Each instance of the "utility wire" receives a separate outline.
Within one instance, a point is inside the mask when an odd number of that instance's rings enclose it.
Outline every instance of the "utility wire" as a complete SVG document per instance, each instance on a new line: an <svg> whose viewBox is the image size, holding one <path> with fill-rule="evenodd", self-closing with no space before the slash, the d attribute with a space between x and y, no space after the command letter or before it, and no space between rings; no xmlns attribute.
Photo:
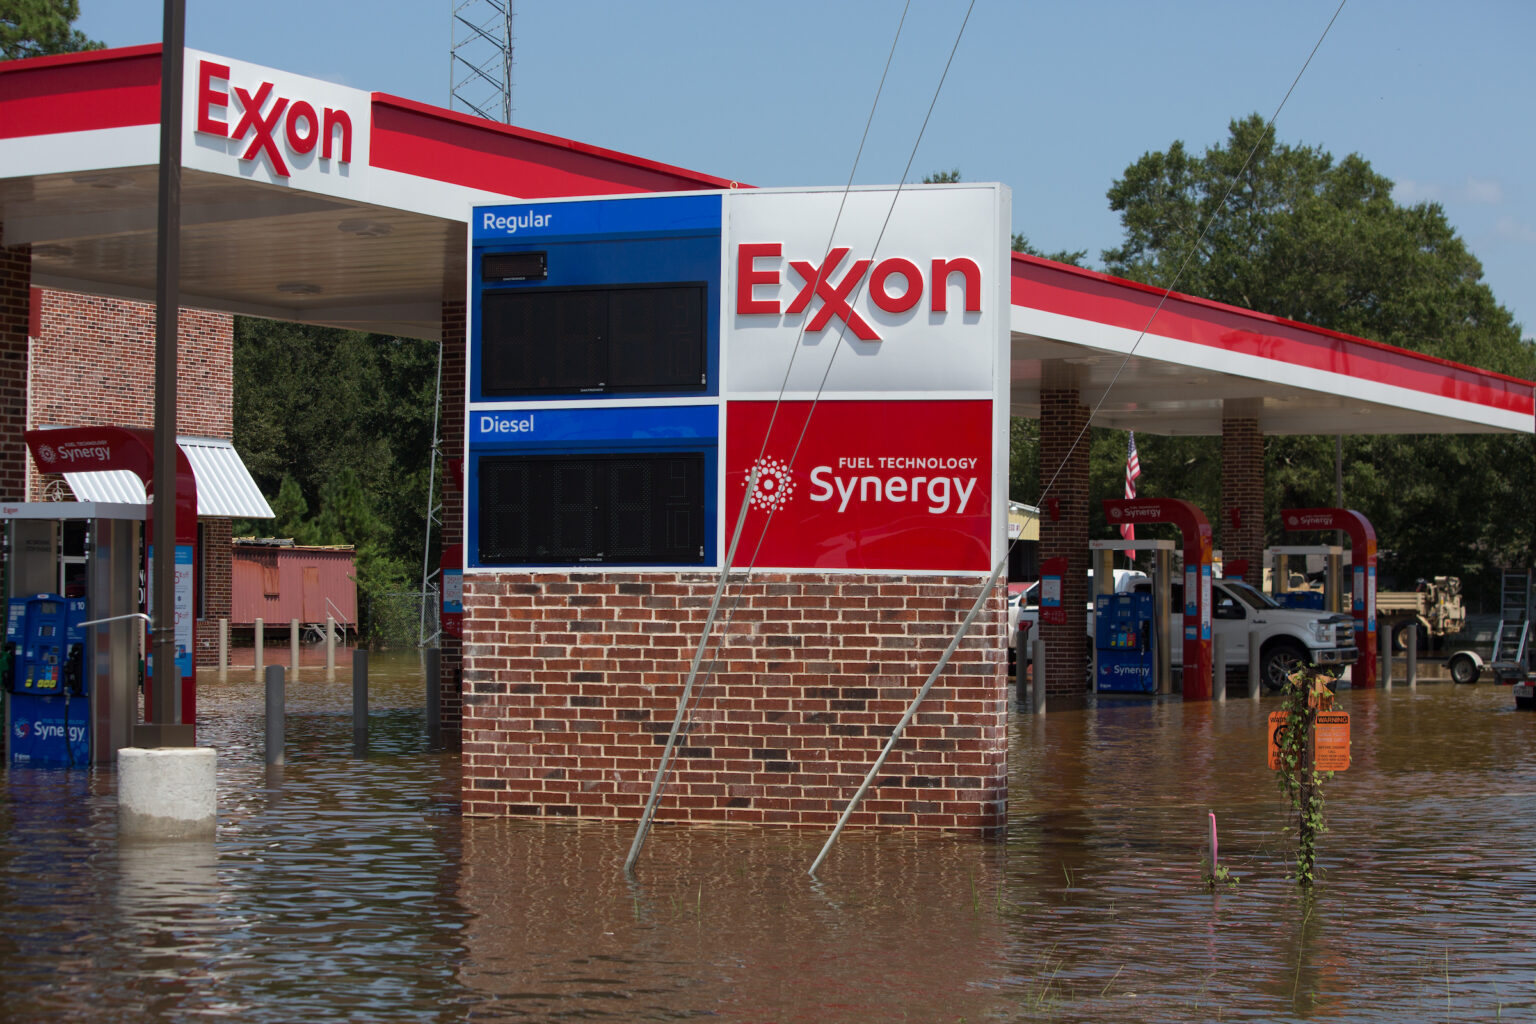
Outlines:
<svg viewBox="0 0 1536 1024"><path fill-rule="evenodd" d="M699 640L669 737L660 760L648 799L624 866L625 874L631 874L647 836L669 772L679 731L691 731L691 723L685 728L682 723L692 714L689 700L702 658L708 648L719 606L727 588L730 571L757 479L755 463L749 474L741 508ZM844 211L910 6L908 0L903 9L840 202L825 248L830 251ZM796 334L785 371L759 450L758 463L765 454L809 318L808 310ZM727 613L719 645L725 644L741 594L738 589ZM832 269L825 257L811 286L814 292ZM713 678L717 660L713 655L704 683L699 690L699 695ZM742 583L750 578L762 540L761 536ZM766 521L762 533L766 535Z"/></svg>

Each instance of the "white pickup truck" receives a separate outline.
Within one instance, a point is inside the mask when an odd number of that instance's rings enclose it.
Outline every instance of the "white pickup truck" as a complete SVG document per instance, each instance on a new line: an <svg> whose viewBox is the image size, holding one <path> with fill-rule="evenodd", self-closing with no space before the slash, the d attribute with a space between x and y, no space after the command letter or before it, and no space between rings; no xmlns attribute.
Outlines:
<svg viewBox="0 0 1536 1024"><path fill-rule="evenodd" d="M1354 620L1348 615L1300 609L1284 609L1251 585L1238 580L1213 580L1212 634L1223 636L1228 670L1248 665L1250 632L1259 632L1261 678L1268 689L1279 690L1288 674L1303 664L1340 672L1359 658L1354 642ZM1038 584L1009 604L1010 636L1016 637L1020 623L1025 623L1031 640L1038 625ZM1173 640L1170 660L1175 668L1182 664L1182 582L1171 584L1171 605L1176 610L1171 617L1170 634ZM1150 591L1151 583L1143 573L1127 573L1116 580L1116 591ZM1088 610L1088 633L1092 638L1094 614Z"/></svg>

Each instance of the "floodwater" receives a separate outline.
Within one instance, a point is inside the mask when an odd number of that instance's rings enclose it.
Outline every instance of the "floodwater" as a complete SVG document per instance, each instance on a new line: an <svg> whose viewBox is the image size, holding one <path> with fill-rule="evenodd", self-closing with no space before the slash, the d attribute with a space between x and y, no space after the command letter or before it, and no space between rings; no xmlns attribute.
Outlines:
<svg viewBox="0 0 1536 1024"><path fill-rule="evenodd" d="M370 754L352 757L348 681L289 681L288 765L270 771L263 765L261 688L242 673L202 685L202 740L219 749L220 825L215 843L131 844L116 837L114 775L28 768L6 771L0 811L0 1020L153 1021L837 1021L1533 1020L1536 1006L1536 713L1514 711L1508 688L1438 684L1339 695L1353 719L1354 765L1325 786L1330 831L1318 841L1325 878L1309 898L1288 879L1288 818L1264 760L1264 717L1275 702L1121 704L1014 720L1008 836L989 842L889 834L845 834L815 881L806 875L823 833L656 827L632 884L620 874L631 827L461 819L456 812L457 756L425 749L416 656L373 658ZM1222 861L1240 881L1207 891L1199 862L1210 810L1218 817Z"/></svg>

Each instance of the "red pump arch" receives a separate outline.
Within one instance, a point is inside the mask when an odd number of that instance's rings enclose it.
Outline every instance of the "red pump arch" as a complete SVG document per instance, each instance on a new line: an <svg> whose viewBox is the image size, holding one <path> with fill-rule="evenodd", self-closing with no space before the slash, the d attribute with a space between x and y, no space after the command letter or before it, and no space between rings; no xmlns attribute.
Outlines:
<svg viewBox="0 0 1536 1024"><path fill-rule="evenodd" d="M1291 532L1341 530L1349 537L1352 585L1351 609L1355 622L1355 636L1359 657L1353 668L1351 685L1358 688L1374 688L1378 678L1376 597L1377 591L1377 539L1370 521L1358 511L1339 508L1282 509L1281 517L1284 530Z"/></svg>
<svg viewBox="0 0 1536 1024"><path fill-rule="evenodd" d="M1182 689L1184 700L1209 700L1213 693L1212 650L1212 574L1213 552L1212 529L1204 513L1190 502L1169 498L1104 499L1103 505L1107 519L1113 525L1167 522L1178 526L1182 534L1185 578L1184 583Z"/></svg>
<svg viewBox="0 0 1536 1024"><path fill-rule="evenodd" d="M134 473L143 481L147 494L153 495L154 464L152 431L118 426L97 426L25 431L24 439L39 469L46 473L126 470ZM189 461L178 446L177 451L174 544L191 547L192 563L196 565L197 503L195 478ZM180 724L195 725L195 621L196 593L188 610L191 639L181 661L179 712ZM144 704L147 716L153 714L153 678L147 665ZM153 501L146 512L146 545L154 542Z"/></svg>

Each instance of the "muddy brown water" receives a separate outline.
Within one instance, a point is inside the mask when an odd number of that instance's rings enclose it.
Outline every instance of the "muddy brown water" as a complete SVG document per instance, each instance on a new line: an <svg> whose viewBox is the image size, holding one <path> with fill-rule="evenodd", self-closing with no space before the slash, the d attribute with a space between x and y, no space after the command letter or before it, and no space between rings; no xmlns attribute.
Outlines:
<svg viewBox="0 0 1536 1024"><path fill-rule="evenodd" d="M6 771L0 811L0 1020L481 1021L614 1020L836 1021L1533 1020L1536 1004L1536 713L1516 712L1508 688L1435 685L1340 694L1354 721L1354 766L1326 786L1329 831L1319 840L1324 880L1308 898L1289 879L1288 819L1264 760L1264 718L1275 702L1121 704L1013 720L1008 835L990 842L896 834L845 834L817 879L806 877L823 833L656 827L633 883L620 873L632 827L460 819L456 810L457 757L425 749L417 659L374 655L370 755L352 757L348 681L290 681L287 766L269 771L263 764L261 687L245 677L201 687L202 739L219 749L220 828L213 844L131 845L117 839L113 774L21 769ZM1241 881L1212 893L1201 885L1206 812L1218 815L1222 861Z"/></svg>

